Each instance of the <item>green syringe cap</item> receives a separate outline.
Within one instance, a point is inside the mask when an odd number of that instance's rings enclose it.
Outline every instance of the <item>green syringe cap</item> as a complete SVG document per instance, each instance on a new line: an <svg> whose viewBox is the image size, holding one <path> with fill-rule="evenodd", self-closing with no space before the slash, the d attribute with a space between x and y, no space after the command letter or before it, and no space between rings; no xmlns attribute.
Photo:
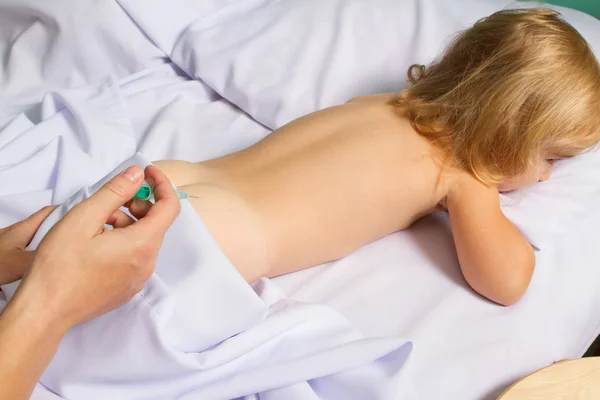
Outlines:
<svg viewBox="0 0 600 400"><path fill-rule="evenodd" d="M148 200L151 197L152 193L150 187L146 186L142 186L138 191L133 198L134 199Z"/></svg>

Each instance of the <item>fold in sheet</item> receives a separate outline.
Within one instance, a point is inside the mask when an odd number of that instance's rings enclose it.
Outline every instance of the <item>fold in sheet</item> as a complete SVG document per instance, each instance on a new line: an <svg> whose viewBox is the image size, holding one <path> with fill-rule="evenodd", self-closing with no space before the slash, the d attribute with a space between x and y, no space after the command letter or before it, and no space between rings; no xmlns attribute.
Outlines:
<svg viewBox="0 0 600 400"><path fill-rule="evenodd" d="M394 399L401 370L413 346L402 338L366 338L339 313L325 306L288 300L267 278L250 287L221 251L189 203L183 200L181 213L167 233L157 261L156 269L143 290L124 306L88 323L76 327L68 332L40 381L44 386L66 399L232 399L236 398L299 399ZM115 84L110 81L98 88L74 90L48 95L43 107L45 118L35 126L22 115L15 118L7 131L0 132L0 141L7 140L0 150L0 156L12 154L12 159L0 172L0 179L5 182L0 222L5 225L50 202L62 203L40 227L28 249L35 249L47 231L72 207L89 196L114 175L133 164L144 166L150 163L141 154L133 154L135 142ZM2 286L9 300L17 284ZM4 206L6 199L11 199L13 210ZM23 184L23 176L34 176ZM123 163L116 162L118 157L127 158ZM35 197L35 202L20 201Z"/></svg>
<svg viewBox="0 0 600 400"><path fill-rule="evenodd" d="M150 42L144 34L135 26L115 1L79 0L64 0L58 3L36 0L5 0L0 3L0 80L2 89L0 93L0 130L3 117L25 110L33 118L37 119L37 111L30 111L40 100L43 95L53 90L79 87L89 84L97 84L112 76L118 79L148 68L164 64L166 55Z"/></svg>

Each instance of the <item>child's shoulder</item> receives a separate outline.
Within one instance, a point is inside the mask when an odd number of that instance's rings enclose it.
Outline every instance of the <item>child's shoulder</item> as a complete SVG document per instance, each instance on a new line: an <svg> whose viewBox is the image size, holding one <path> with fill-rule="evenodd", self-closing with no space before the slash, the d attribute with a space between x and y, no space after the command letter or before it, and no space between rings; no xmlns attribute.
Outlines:
<svg viewBox="0 0 600 400"><path fill-rule="evenodd" d="M351 103L383 103L388 104L394 102L398 97L398 93L384 93L382 94L364 95L355 97L346 102L346 104Z"/></svg>

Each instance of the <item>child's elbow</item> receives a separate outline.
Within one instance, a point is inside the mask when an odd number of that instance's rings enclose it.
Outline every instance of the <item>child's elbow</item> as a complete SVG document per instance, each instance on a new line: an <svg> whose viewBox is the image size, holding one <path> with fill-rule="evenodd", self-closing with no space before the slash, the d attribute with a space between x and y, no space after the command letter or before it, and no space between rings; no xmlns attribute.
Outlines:
<svg viewBox="0 0 600 400"><path fill-rule="evenodd" d="M519 301L526 291L530 283L533 273L535 265L535 257L532 249L529 247L527 250L512 258L511 263L512 264L511 273L506 278L502 280L502 284L498 291L492 300L503 306L510 306Z"/></svg>
<svg viewBox="0 0 600 400"><path fill-rule="evenodd" d="M491 299L500 305L508 307L513 305L519 301L526 291L528 286L528 282L522 281L513 284L499 295Z"/></svg>

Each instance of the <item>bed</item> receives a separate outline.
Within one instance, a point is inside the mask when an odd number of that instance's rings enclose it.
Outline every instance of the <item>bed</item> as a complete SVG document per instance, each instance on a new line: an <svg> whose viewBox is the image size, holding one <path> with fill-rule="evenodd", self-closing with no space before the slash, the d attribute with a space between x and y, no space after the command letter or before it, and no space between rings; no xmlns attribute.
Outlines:
<svg viewBox="0 0 600 400"><path fill-rule="evenodd" d="M600 235L600 209L588 209L565 229L555 229L551 237L532 235L540 239L536 270L530 287L523 300L508 309L488 302L469 289L460 272L446 215L439 213L424 218L408 231L396 233L369 245L338 261L274 279L273 283L292 299L326 305L340 312L367 337L390 336L409 338L414 347L401 375L402 399L493 399L515 381L536 370L563 359L580 357L600 332L600 269L598 265L597 239ZM272 112L273 104L262 102L260 110L245 97L230 93L228 83L210 74L211 69L225 68L224 57L193 72L182 66L185 46L176 47L181 22L159 24L166 13L177 12L189 19L189 3L175 2L167 7L156 2L126 1L69 1L57 6L41 1L0 1L0 47L2 56L0 106L0 149L14 139L15 116L22 112L33 125L42 123L54 105L44 99L48 92L97 84L110 79L119 89L120 102L125 114L113 118L126 118L134 133L135 148L123 148L110 155L93 155L111 166L138 150L149 159L177 158L197 162L241 149L263 138L274 127L309 110L282 104L279 113ZM16 172L26 159L26 154L2 155L0 168L4 173L0 193L0 222L2 226L25 217L44 205L69 195L53 191L52 173L24 181ZM475 17L508 5L493 1L473 2L465 0L459 3ZM233 2L199 1L195 11L207 14L228 7L231 13L243 13ZM78 160L52 155L48 165L74 169ZM436 52L444 35L442 31L418 57L426 59ZM356 85L340 96L351 97L353 90L377 91L388 84L383 78L367 89ZM436 2L414 2L425 22ZM36 400L59 398L40 385L32 398ZM334 96L307 106L317 108L339 100ZM252 77L241 75L235 83L247 89ZM73 179L72 191L91 178L83 176ZM199 52L204 57L224 50L217 47ZM26 202L15 200L23 193L31 193ZM242 67L242 62L230 67L230 72ZM257 2L248 1L247 12ZM595 194L596 185L584 193ZM449 23L449 32L458 27ZM236 43L229 42L234 51Z"/></svg>

